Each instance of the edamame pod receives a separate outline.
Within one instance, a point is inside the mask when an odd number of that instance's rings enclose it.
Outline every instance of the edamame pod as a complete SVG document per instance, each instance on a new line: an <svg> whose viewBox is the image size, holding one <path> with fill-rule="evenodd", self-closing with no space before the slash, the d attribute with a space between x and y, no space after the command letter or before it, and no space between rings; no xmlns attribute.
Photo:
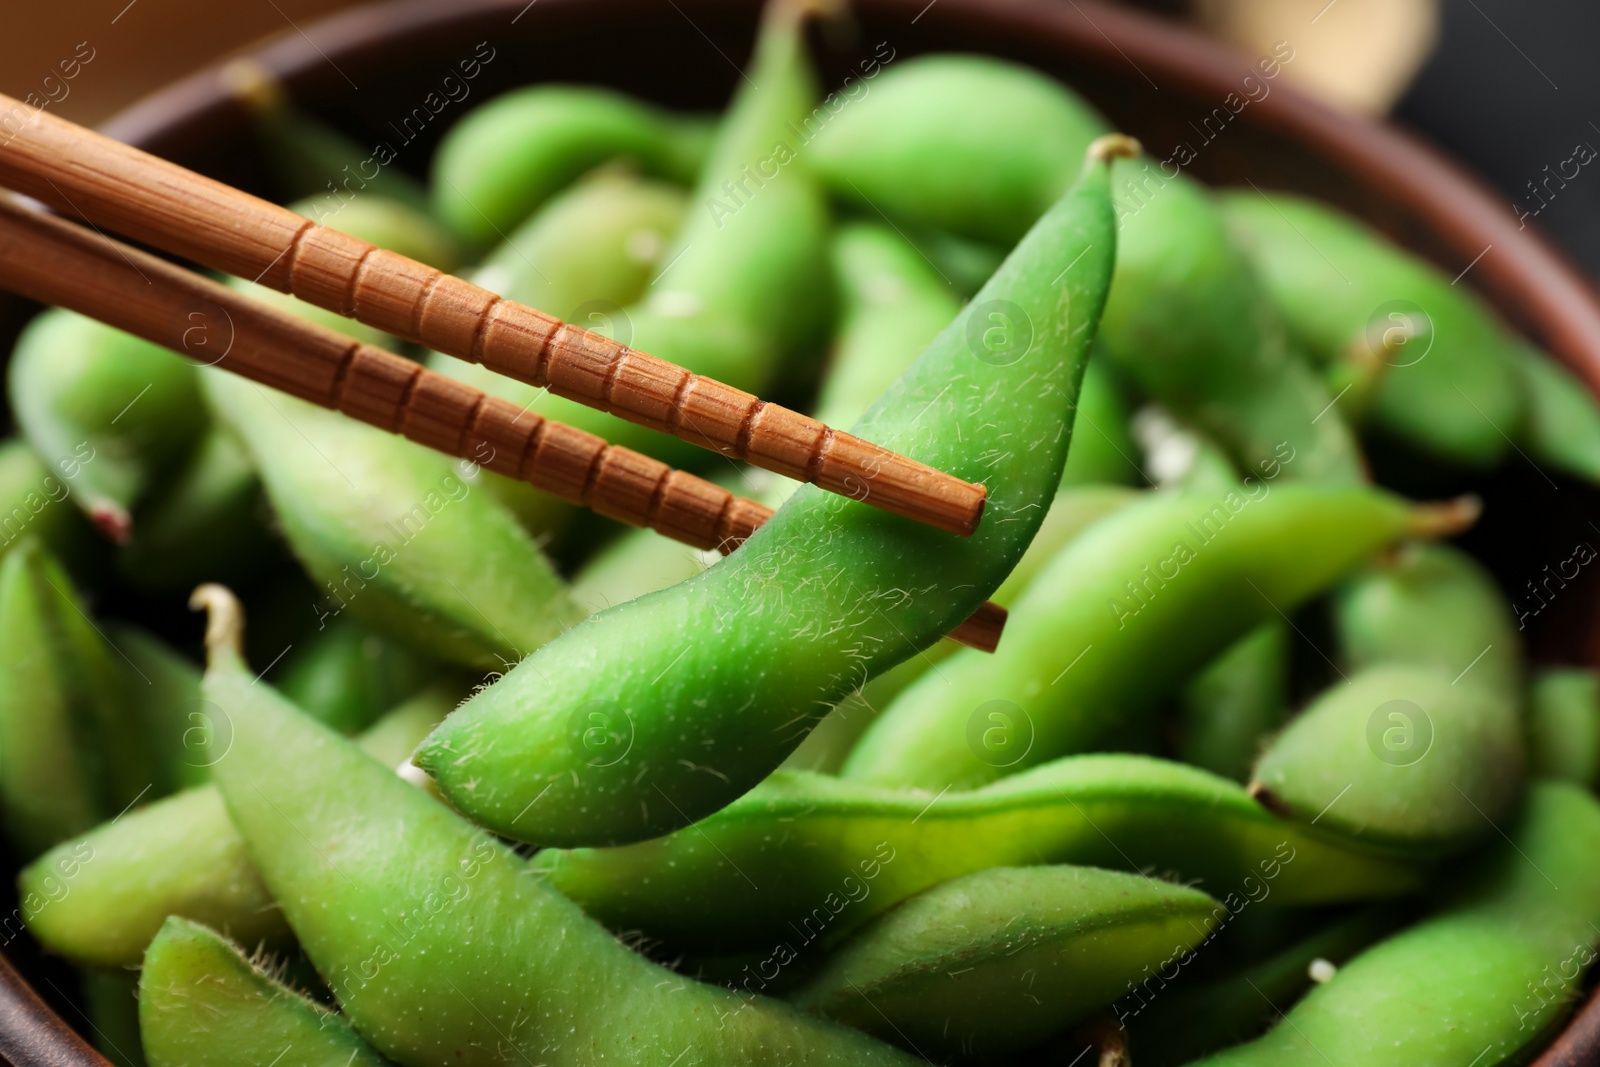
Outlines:
<svg viewBox="0 0 1600 1067"><path fill-rule="evenodd" d="M1079 376L1105 291L1115 247L1104 157L1127 147L1118 137L1094 149L1083 179L1020 244L968 309L950 325L854 428L867 439L958 476L989 484L988 517L971 538L957 538L804 486L736 553L694 579L595 616L463 706L419 750L416 758L458 808L500 833L551 845L619 843L659 835L715 811L762 779L800 742L813 722L864 680L930 645L995 589L1026 549L1061 478ZM969 322L993 305L1031 323L1038 340L1019 361L969 341Z"/></svg>
<svg viewBox="0 0 1600 1067"><path fill-rule="evenodd" d="M19 438L0 441L0 558L29 532L70 563L82 551L85 531L76 509L66 501L72 490L70 481L58 476L41 462L28 444Z"/></svg>
<svg viewBox="0 0 1600 1067"><path fill-rule="evenodd" d="M164 472L192 446L205 425L193 365L158 346L66 310L46 309L26 327L14 348L8 370L9 397L18 426L40 458L72 483L74 500L103 534L116 541L127 541L131 525L130 509Z"/></svg>
<svg viewBox="0 0 1600 1067"><path fill-rule="evenodd" d="M22 915L34 937L49 950L81 964L105 967L134 967L168 916L179 916L209 925L248 947L280 941L288 935L283 917L256 869L214 786L192 788L134 811L53 848L17 876ZM391 711L362 735L359 744L368 755L391 768L399 764L420 739L449 712L459 694L451 689L429 689ZM227 744L231 725L215 706L208 705L191 736L191 758L198 767L210 767L216 753L206 754L208 734Z"/></svg>
<svg viewBox="0 0 1600 1067"><path fill-rule="evenodd" d="M992 1056L1027 1048L1071 1027L1115 999L1127 983L1203 940L1224 910L1202 892L1140 875L1069 866L991 869L946 882L897 906L848 939L789 1000L807 1011L845 1023L925 1055Z"/></svg>
<svg viewBox="0 0 1600 1067"><path fill-rule="evenodd" d="M248 578L266 561L274 558L262 507L260 482L244 449L230 434L209 426L181 465L136 510L130 541L118 551L116 563L120 580L136 588L163 591L192 588L200 579L224 576Z"/></svg>
<svg viewBox="0 0 1600 1067"><path fill-rule="evenodd" d="M1143 733L1156 701L1250 630L1305 602L1387 544L1425 528L1460 524L1459 508L1416 507L1379 490L1298 484L1274 486L1257 480L1221 494L1150 494L1099 523L1056 556L1013 605L1006 639L992 656L956 655L900 694L856 747L843 772L847 777L883 785L969 788L1068 753L1124 742Z"/></svg>
<svg viewBox="0 0 1600 1067"><path fill-rule="evenodd" d="M1130 431L1131 414L1121 387L1104 359L1092 357L1086 366L1074 421L1075 437L1063 475L1063 487L1105 484L1143 486L1146 480L1135 460L1137 447Z"/></svg>
<svg viewBox="0 0 1600 1067"><path fill-rule="evenodd" d="M1112 363L1137 387L1221 444L1245 473L1259 476L1283 463L1283 474L1295 480L1355 483L1364 479L1361 456L1349 429L1333 408L1335 399L1314 372L1288 348L1284 328L1245 257L1230 236L1220 212L1202 186L1181 174L1169 178L1153 171L1147 159L1121 160L1113 172L1120 222L1116 271L1102 326L1101 342Z"/></svg>
<svg viewBox="0 0 1600 1067"><path fill-rule="evenodd" d="M1520 798L1524 765L1522 725L1518 706L1503 694L1479 684L1452 684L1448 675L1424 666L1394 664L1371 667L1330 688L1289 724L1265 752L1254 770L1251 791L1268 809L1373 849L1431 858L1459 850L1492 830Z"/></svg>
<svg viewBox="0 0 1600 1067"><path fill-rule="evenodd" d="M240 953L239 948L205 926L175 916L167 920L147 951L139 984L140 1030L149 1067L232 1067L246 1063L279 1063L305 1067L382 1067L388 1062L357 1035L348 1022L285 985Z"/></svg>
<svg viewBox="0 0 1600 1067"><path fill-rule="evenodd" d="M1395 905L1379 905L1362 910L1281 951L1269 959L1207 984L1167 992L1164 981L1151 990L1148 1004L1137 991L1114 1006L1118 1021L1130 1030L1130 1045L1141 1067L1177 1067L1205 1054L1259 1035L1286 1008L1314 984L1308 970L1319 960L1336 967L1394 929L1402 917Z"/></svg>
<svg viewBox="0 0 1600 1067"><path fill-rule="evenodd" d="M307 714L343 734L353 734L370 726L377 718L420 690L439 673L437 666L409 650L394 645L356 623L340 619L332 622L285 662L277 687L289 701Z"/></svg>
<svg viewBox="0 0 1600 1067"><path fill-rule="evenodd" d="M1490 574L1468 554L1450 545L1405 545L1390 558L1357 575L1339 589L1333 600L1333 622L1343 659L1356 670L1380 664L1424 665L1442 672L1448 680L1484 687L1503 697L1513 709L1520 707L1523 669L1521 644L1507 601Z"/></svg>
<svg viewBox="0 0 1600 1067"><path fill-rule="evenodd" d="M1007 246L1017 241L1067 189L1090 142L1111 130L1103 118L1064 85L1027 67L978 55L933 55L900 61L886 70L876 64L863 96L837 111L814 131L804 153L807 163L840 199L874 207L894 217ZM893 49L886 55L876 56L885 65L894 59Z"/></svg>
<svg viewBox="0 0 1600 1067"><path fill-rule="evenodd" d="M700 117L674 115L614 91L591 86L545 84L508 92L471 111L449 130L433 156L431 187L435 213L468 246L483 247L509 232L570 182L593 168L616 158L632 161L648 174L680 181L692 181L711 147L712 123Z"/></svg>
<svg viewBox="0 0 1600 1067"><path fill-rule="evenodd" d="M1520 441L1532 462L1548 464L1559 470L1592 483L1600 483L1600 408L1588 385L1552 357L1522 345L1515 345L1513 360L1520 374L1526 395L1527 410Z"/></svg>
<svg viewBox="0 0 1600 1067"><path fill-rule="evenodd" d="M581 182L551 200L486 259L473 276L475 282L508 298L543 310L585 328L602 330L626 343L632 339L631 321L622 309L638 298L659 269L660 257L683 220L688 198L676 187L619 173L605 173ZM427 360L432 368L520 406L539 405L540 415L604 435L619 422L602 412L468 362L434 352ZM531 531L543 535L560 531L576 509L565 501L520 482L488 472L486 485L512 508Z"/></svg>
<svg viewBox="0 0 1600 1067"><path fill-rule="evenodd" d="M1349 961L1326 983L1313 990L1262 1038L1198 1062L1206 1067L1391 1067L1487 1067L1522 1060L1566 1010L1584 970L1594 959L1600 913L1600 807L1590 795L1567 783L1534 783L1525 810L1507 840L1470 861L1465 887L1459 870L1442 882L1452 902L1436 915L1393 936Z"/></svg>
<svg viewBox="0 0 1600 1067"><path fill-rule="evenodd" d="M823 717L782 765L786 769L838 773L864 732L899 692L958 650L953 642L941 641L872 679L861 689L848 695ZM1037 534L1008 576L989 598L993 602L1009 608L1057 552L1100 520L1137 499L1137 492L1120 486L1090 485L1078 487L1063 487L1056 496Z"/></svg>
<svg viewBox="0 0 1600 1067"><path fill-rule="evenodd" d="M377 632L462 666L503 669L554 637L582 615L551 565L505 506L467 476L471 465L452 461L424 447L232 375L209 369L202 376L209 401L249 450L288 543L323 595L323 601L306 606L321 623L349 611Z"/></svg>
<svg viewBox="0 0 1600 1067"><path fill-rule="evenodd" d="M678 1062L683 1067L729 1064L908 1065L912 1058L856 1032L806 1017L784 1005L685 980L630 951L530 873L527 862L511 850L261 687L239 657L238 606L225 591L209 586L196 594L212 606L206 694L233 722L232 746L213 768L228 809L303 948L339 999L348 1020L377 1050L403 1063L503 1064L508 1056L550 1066Z"/></svg>
<svg viewBox="0 0 1600 1067"><path fill-rule="evenodd" d="M1289 631L1287 622L1275 619L1263 624L1238 641L1186 684L1178 699L1183 739L1178 751L1182 760L1236 781L1247 782L1265 739L1284 722L1289 706Z"/></svg>
<svg viewBox="0 0 1600 1067"><path fill-rule="evenodd" d="M815 942L833 940L896 903L943 881L991 867L1062 863L1162 872L1221 897L1247 879L1270 879L1274 899L1286 904L1326 903L1394 895L1416 887L1416 874L1399 861L1363 855L1271 817L1238 785L1192 767L1139 755L1092 755L1065 758L974 791L938 793L882 788L804 772L780 772L712 817L661 839L610 849L543 850L532 861L558 890L613 929L639 930L675 945L725 952L778 945L794 953Z"/></svg>
<svg viewBox="0 0 1600 1067"><path fill-rule="evenodd" d="M152 634L127 624L107 623L103 628L107 641L129 668L123 679L125 697L150 757L150 790L144 797L153 800L206 780L204 761L197 756L192 731L196 725L201 702L199 670Z"/></svg>
<svg viewBox="0 0 1600 1067"><path fill-rule="evenodd" d="M81 607L65 572L30 535L0 560L0 760L0 819L16 853L26 858L83 831L137 800L152 782L148 755L126 699L129 681L124 664Z"/></svg>
<svg viewBox="0 0 1600 1067"><path fill-rule="evenodd" d="M1392 434L1431 453L1472 467L1488 467L1501 459L1524 425L1525 393L1512 342L1498 322L1468 291L1431 265L1399 249L1361 223L1325 205L1295 196L1240 190L1223 193L1218 201L1295 337L1325 364L1355 358L1388 364L1372 405L1370 417Z"/></svg>
<svg viewBox="0 0 1600 1067"><path fill-rule="evenodd" d="M1565 780L1592 789L1600 782L1600 677L1590 668L1549 668L1534 672L1529 689L1529 770L1532 777Z"/></svg>

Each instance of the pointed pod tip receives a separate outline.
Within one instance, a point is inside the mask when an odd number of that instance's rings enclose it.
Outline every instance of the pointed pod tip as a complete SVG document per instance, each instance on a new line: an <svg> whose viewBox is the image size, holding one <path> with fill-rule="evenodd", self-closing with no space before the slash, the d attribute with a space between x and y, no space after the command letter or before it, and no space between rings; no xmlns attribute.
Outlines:
<svg viewBox="0 0 1600 1067"><path fill-rule="evenodd" d="M226 653L236 657L243 657L244 616L242 606L236 596L225 586L215 583L206 583L196 588L190 597L189 605L192 610L208 612L205 640L208 664L214 664L218 655Z"/></svg>
<svg viewBox="0 0 1600 1067"><path fill-rule="evenodd" d="M1482 498L1474 494L1464 494L1452 500L1420 504L1413 506L1407 530L1411 536L1424 539L1436 540L1453 537L1471 528L1481 516L1483 508Z"/></svg>
<svg viewBox="0 0 1600 1067"><path fill-rule="evenodd" d="M1286 818L1290 816L1291 810L1288 804L1268 787L1258 780L1252 780L1247 789L1248 795L1265 809L1277 816Z"/></svg>
<svg viewBox="0 0 1600 1067"><path fill-rule="evenodd" d="M1137 139L1123 133L1110 133L1096 138L1087 149L1088 159L1105 162L1121 158L1134 158L1143 152L1142 146Z"/></svg>
<svg viewBox="0 0 1600 1067"><path fill-rule="evenodd" d="M98 501L89 506L87 513L90 520L97 530L115 544L126 545L130 542L132 522L129 512L119 505L108 501Z"/></svg>
<svg viewBox="0 0 1600 1067"><path fill-rule="evenodd" d="M227 62L218 72L218 80L254 117L263 118L277 114L287 109L287 98L282 84L274 72L257 60L244 57Z"/></svg>

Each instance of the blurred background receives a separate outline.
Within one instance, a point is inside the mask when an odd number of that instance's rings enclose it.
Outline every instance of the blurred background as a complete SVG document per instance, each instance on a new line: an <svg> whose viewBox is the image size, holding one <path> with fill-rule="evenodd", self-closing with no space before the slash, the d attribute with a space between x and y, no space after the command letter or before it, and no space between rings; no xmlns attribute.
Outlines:
<svg viewBox="0 0 1600 1067"><path fill-rule="evenodd" d="M1509 203L1567 250L1591 276L1600 280L1600 176L1548 181L1583 144L1600 145L1600 70L1588 52L1600 35L1600 5L1573 0L1141 0L1138 5L1191 23L1253 55L1264 54L1294 26L1297 61L1284 69L1288 79L1340 107L1391 115L1466 163L1505 194ZM139 96L266 36L298 33L297 26L359 0L241 0L223 5L206 0L81 0L71 3L18 5L8 16L11 30L0 39L0 91L15 96L49 92L62 114L87 123L99 122ZM77 77L45 85L59 56L77 56ZM1315 34L1299 31L1311 21Z"/></svg>

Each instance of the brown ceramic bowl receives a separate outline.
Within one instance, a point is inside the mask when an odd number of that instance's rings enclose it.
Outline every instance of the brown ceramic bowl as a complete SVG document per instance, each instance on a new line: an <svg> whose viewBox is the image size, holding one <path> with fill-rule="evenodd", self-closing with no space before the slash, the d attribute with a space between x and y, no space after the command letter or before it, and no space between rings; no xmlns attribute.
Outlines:
<svg viewBox="0 0 1600 1067"><path fill-rule="evenodd" d="M1508 202L1419 141L1391 127L1335 112L1274 79L1270 92L1223 123L1217 116L1257 63L1170 23L1085 0L854 0L857 40L821 42L823 68L840 77L857 47L887 40L899 56L950 50L985 52L1033 65L1073 86L1163 159L1184 142L1195 151L1187 171L1207 181L1292 189L1321 197L1362 216L1482 293L1515 325L1600 389L1600 302L1581 275L1533 229L1521 230ZM398 125L480 41L494 50L466 104L450 104L399 150L399 166L422 173L440 132L477 101L515 85L548 80L601 82L672 106L714 109L726 102L753 38L757 4L747 0L397 0L365 6L288 33L250 53L278 75L301 104L366 142L402 143ZM126 109L103 128L112 136L269 197L274 196L238 105L213 69L184 80ZM1550 484L1530 467L1513 465L1495 476L1470 482L1488 501L1485 520L1468 544L1514 590L1588 534L1579 514L1600 512L1600 496L1578 486ZM101 1063L7 967L1 969L0 1054L17 1065ZM1529 637L1535 659L1594 663L1600 635L1592 580L1542 612ZM1600 1055L1600 1001L1591 1001L1540 1061L1546 1067L1596 1062ZM1446 478L1430 489L1453 489L1467 483Z"/></svg>

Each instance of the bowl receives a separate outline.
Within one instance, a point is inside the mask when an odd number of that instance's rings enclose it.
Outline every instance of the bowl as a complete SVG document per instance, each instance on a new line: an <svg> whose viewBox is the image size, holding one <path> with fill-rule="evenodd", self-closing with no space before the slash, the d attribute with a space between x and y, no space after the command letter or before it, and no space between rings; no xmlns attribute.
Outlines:
<svg viewBox="0 0 1600 1067"><path fill-rule="evenodd" d="M1263 72L1262 58L1291 64L1296 42L1284 40L1272 58L1240 55L1178 25L1090 0L852 0L852 41L824 34L817 58L825 79L841 80L855 46L886 42L898 58L933 51L982 52L1029 64L1072 85L1159 158L1176 157L1187 172L1208 182L1293 190L1322 198L1360 216L1486 297L1511 325L1547 349L1600 393L1600 300L1574 266L1532 227L1521 228L1510 203L1414 136L1369 119L1337 112ZM534 80L601 83L678 108L718 109L727 101L755 35L757 5L748 0L399 0L369 4L290 31L246 53L277 75L300 106L365 142L388 141L401 167L422 175L440 134L475 102ZM261 195L277 199L250 133L248 116L214 66L137 102L101 126L104 133ZM1508 589L1516 589L1592 529L1578 516L1600 513L1600 496L1585 487L1552 481L1514 463L1474 485L1487 501L1485 521L1465 540ZM46 972L42 998L0 960L0 1055L19 1066L103 1063L44 1002L72 1011ZM1600 591L1592 574L1537 619L1529 641L1535 661L1600 663ZM1537 1062L1540 1067L1589 1063L1600 1057L1600 996L1585 1005ZM460 60L476 53L482 62L467 97L434 109L423 102ZM0 344L24 313L14 305L0 313Z"/></svg>

